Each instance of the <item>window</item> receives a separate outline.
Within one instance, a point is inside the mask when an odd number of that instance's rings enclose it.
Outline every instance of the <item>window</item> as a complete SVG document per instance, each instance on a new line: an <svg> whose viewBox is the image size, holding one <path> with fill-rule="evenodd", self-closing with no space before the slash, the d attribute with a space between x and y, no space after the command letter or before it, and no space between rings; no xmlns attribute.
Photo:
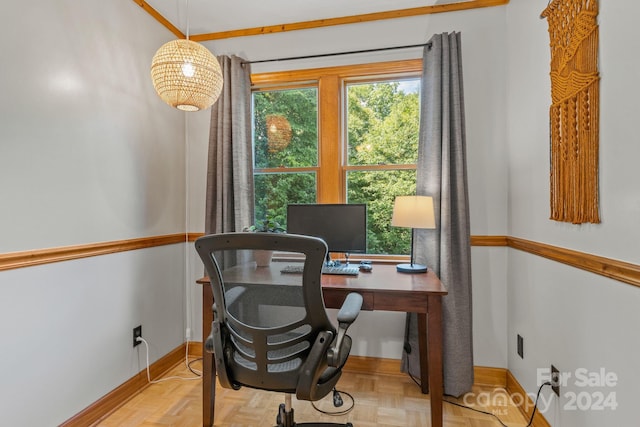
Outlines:
<svg viewBox="0 0 640 427"><path fill-rule="evenodd" d="M286 208L289 203L368 203L368 254L409 254L410 230L390 226L393 201L396 195L415 194L415 175L418 139L421 59L397 62L253 75L253 134L256 219L270 217L286 225Z"/></svg>
<svg viewBox="0 0 640 427"><path fill-rule="evenodd" d="M283 224L286 211L288 203L316 203L317 173L319 169L318 151L317 87L302 87L291 89L256 91L253 95L253 144L254 160L255 212L257 220L268 216Z"/></svg>

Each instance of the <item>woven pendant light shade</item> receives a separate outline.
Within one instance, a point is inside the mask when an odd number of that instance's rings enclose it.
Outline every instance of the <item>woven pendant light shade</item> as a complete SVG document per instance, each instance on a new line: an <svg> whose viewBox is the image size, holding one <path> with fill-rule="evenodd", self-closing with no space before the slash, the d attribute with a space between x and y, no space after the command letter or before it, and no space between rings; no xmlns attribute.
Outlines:
<svg viewBox="0 0 640 427"><path fill-rule="evenodd" d="M154 88L161 99L171 106L184 111L196 111L210 107L219 97L223 83L223 78L220 66L214 55L206 48L200 44L189 40L179 39L168 42L159 48L153 58L151 68L151 75Z"/></svg>
<svg viewBox="0 0 640 427"><path fill-rule="evenodd" d="M292 130L289 122L283 115L266 115L267 132L268 150L271 154L280 151L288 146L292 137Z"/></svg>

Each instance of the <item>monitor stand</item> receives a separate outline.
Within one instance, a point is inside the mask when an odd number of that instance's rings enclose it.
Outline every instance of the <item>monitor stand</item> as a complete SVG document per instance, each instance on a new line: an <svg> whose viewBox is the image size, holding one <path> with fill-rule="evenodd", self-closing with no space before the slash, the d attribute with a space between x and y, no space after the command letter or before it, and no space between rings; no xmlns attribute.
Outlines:
<svg viewBox="0 0 640 427"><path fill-rule="evenodd" d="M329 267L344 266L349 266L349 254L345 252L344 254L345 256L345 263L344 265L338 260L335 261L331 260L330 254L331 253L327 252L325 263L325 266Z"/></svg>

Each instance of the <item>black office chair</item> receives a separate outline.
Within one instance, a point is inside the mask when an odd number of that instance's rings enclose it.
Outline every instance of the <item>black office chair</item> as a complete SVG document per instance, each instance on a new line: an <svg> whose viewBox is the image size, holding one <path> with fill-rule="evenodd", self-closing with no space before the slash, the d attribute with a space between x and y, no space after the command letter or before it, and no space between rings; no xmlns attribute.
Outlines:
<svg viewBox="0 0 640 427"><path fill-rule="evenodd" d="M205 344L206 351L213 353L220 384L226 388L238 389L244 386L252 388L286 393L285 403L280 405L277 420L278 427L310 426L351 426L351 424L319 423L295 424L291 402L292 393L300 400L317 401L331 392L339 379L351 348L351 339L345 332L358 315L362 304L362 296L354 292L348 295L338 315L338 331L327 317L321 287L321 270L327 251L325 241L314 237L269 233L226 233L205 236L196 240L195 245L210 278L214 298L212 331ZM254 260L254 251L279 251L288 261L272 261L267 267L259 267ZM302 268L302 274L281 273L282 267L296 265Z"/></svg>

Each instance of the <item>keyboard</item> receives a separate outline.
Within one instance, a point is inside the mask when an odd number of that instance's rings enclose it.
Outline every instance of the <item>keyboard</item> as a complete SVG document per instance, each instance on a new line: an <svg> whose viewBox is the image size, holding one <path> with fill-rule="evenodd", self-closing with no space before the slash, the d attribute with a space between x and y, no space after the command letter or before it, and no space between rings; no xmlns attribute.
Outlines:
<svg viewBox="0 0 640 427"><path fill-rule="evenodd" d="M322 270L322 274L339 275L352 275L357 276L359 273L359 268L350 266L323 266ZM288 274L303 274L303 265L288 265L280 270L281 273Z"/></svg>
<svg viewBox="0 0 640 427"><path fill-rule="evenodd" d="M343 266L332 266L334 267L327 266L323 266L322 270L322 274L339 275L352 275L357 276L359 273L359 267Z"/></svg>
<svg viewBox="0 0 640 427"><path fill-rule="evenodd" d="M280 270L281 273L288 274L302 274L304 266L302 265L287 265Z"/></svg>

